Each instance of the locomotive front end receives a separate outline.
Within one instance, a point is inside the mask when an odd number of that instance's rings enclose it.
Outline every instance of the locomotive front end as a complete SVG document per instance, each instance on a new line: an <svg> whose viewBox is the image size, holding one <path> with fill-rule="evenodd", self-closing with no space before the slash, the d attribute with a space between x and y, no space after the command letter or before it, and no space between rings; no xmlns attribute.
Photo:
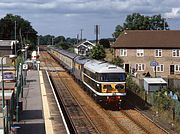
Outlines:
<svg viewBox="0 0 180 134"><path fill-rule="evenodd" d="M92 91L92 95L94 96L97 101L107 104L111 106L116 106L121 107L121 101L122 101L124 96L126 96L126 75L125 70L117 66L111 64L104 61L99 61L93 60L84 64L83 77L83 83L87 86L90 91Z"/></svg>
<svg viewBox="0 0 180 134"><path fill-rule="evenodd" d="M107 103L117 103L122 101L124 95L125 97L126 93L126 88L125 77L126 77L125 73L103 73L105 74L101 74L101 82L102 80L101 87L101 92L107 95L106 100Z"/></svg>
<svg viewBox="0 0 180 134"><path fill-rule="evenodd" d="M107 96L106 101L108 103L114 103L121 102L123 98L123 96L127 95L126 94L125 85L125 83L121 84L102 84L102 93L111 93L109 94L111 95Z"/></svg>

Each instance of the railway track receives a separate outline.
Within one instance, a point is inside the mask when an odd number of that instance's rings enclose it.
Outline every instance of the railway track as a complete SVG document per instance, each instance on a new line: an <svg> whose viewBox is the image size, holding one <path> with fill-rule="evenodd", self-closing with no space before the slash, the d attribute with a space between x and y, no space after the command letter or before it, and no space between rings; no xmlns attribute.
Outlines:
<svg viewBox="0 0 180 134"><path fill-rule="evenodd" d="M40 68L44 70L46 70L50 72L51 71L66 71L61 67L60 66L57 62L58 61L55 61L46 51L42 51L40 52L41 58L41 64Z"/></svg>
<svg viewBox="0 0 180 134"><path fill-rule="evenodd" d="M49 57L48 56L46 53L42 53L42 56L45 57L44 62L47 67L46 66L46 70L48 70L54 86L58 95L59 101L61 102L59 102L64 112L64 114L66 117L70 131L70 132L75 133L89 133L96 134L100 133L96 127L83 109L81 105L76 99L71 92L69 92L68 88L63 82L63 81L67 81L70 76L67 75L66 72L59 72L59 68L58 71L56 65L57 64L53 63L55 61Z"/></svg>
<svg viewBox="0 0 180 134"><path fill-rule="evenodd" d="M98 129L96 127L90 119L86 113L83 109L81 105L76 99L69 91L68 87L64 84L64 81L68 81L69 77L69 75L67 78L66 72L54 73L56 72L51 72L50 74L53 80L54 86L55 84L56 89L58 89L57 92L59 96L63 106L65 110L65 112L70 120L71 126L73 127L73 131L76 133L99 133Z"/></svg>
<svg viewBox="0 0 180 134"><path fill-rule="evenodd" d="M132 111L130 112L126 110L121 110L119 111L107 111L108 115L114 120L114 122L120 126L118 127L121 127L125 133L132 134L142 133L143 134L151 134L155 133L162 134L166 134L166 132L160 128L159 128L154 124L150 121L135 111Z"/></svg>
<svg viewBox="0 0 180 134"><path fill-rule="evenodd" d="M61 98L63 107L65 107L65 112L69 118L75 133L118 133L128 133L133 134L142 133L140 134L149 133L155 133L162 134L166 132L162 130L146 118L144 117L138 112L134 110L130 109L126 110L114 111L106 110L96 104L94 104L94 102L91 97L89 98L86 93L83 93L84 91L74 84L76 82L73 82L71 76L70 76L65 72L59 72L59 68L58 71L55 63L48 63L54 61L47 57L47 65L50 67L46 67L50 72L51 77L53 80L54 85L56 88L59 95L59 98ZM49 56L45 54L47 56L45 57Z"/></svg>

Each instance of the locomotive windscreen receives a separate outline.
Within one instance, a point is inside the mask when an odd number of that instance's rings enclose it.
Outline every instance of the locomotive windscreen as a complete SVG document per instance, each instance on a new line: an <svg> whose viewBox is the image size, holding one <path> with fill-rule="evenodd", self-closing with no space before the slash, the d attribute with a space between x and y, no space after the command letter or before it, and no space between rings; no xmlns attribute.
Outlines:
<svg viewBox="0 0 180 134"><path fill-rule="evenodd" d="M100 80L103 82L120 82L125 81L126 77L125 73L104 73L100 74Z"/></svg>

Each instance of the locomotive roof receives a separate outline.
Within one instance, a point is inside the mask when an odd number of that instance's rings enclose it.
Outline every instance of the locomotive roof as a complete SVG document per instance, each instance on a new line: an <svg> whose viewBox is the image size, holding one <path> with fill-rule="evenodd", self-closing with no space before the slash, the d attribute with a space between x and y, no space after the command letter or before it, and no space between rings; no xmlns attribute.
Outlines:
<svg viewBox="0 0 180 134"><path fill-rule="evenodd" d="M116 73L125 72L123 69L117 66L104 61L90 60L90 61L85 63L84 65L84 69L85 68L95 73L97 72L98 73Z"/></svg>
<svg viewBox="0 0 180 134"><path fill-rule="evenodd" d="M79 64L84 64L90 60L91 59L86 58L88 57L80 56L76 56L74 59L75 62Z"/></svg>

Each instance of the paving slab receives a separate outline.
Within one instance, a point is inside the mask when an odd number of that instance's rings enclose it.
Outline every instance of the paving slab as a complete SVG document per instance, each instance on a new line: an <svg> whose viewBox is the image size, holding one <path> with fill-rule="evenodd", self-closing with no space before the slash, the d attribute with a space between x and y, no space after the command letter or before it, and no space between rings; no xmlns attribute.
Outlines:
<svg viewBox="0 0 180 134"><path fill-rule="evenodd" d="M43 114L43 110L41 94L40 86L39 73L37 70L31 70L27 72L27 76L26 80L27 80L25 87L24 85L23 94L23 98L21 98L21 100L23 104L23 109L20 114L20 121L16 124L21 127L20 128L18 131L18 134L45 134L45 126Z"/></svg>

